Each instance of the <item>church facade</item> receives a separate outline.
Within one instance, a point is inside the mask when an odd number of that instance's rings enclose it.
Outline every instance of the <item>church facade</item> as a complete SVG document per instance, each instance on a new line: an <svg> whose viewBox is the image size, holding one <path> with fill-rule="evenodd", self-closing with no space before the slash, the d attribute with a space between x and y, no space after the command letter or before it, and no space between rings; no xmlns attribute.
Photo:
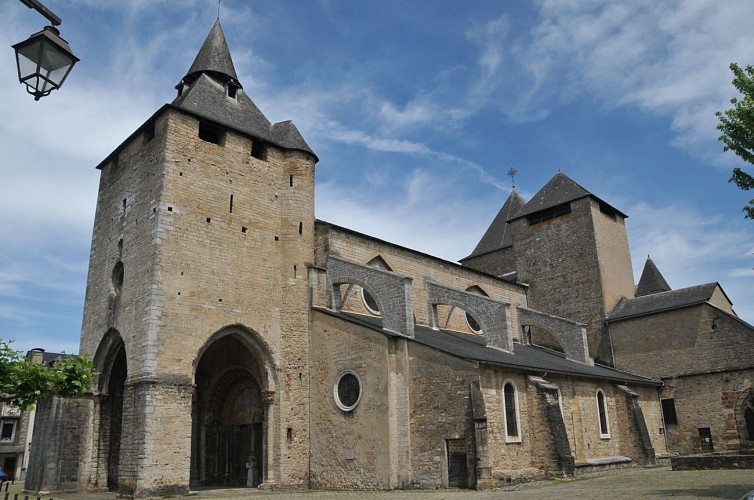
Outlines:
<svg viewBox="0 0 754 500"><path fill-rule="evenodd" d="M527 203L514 191L473 253L458 265L314 218L315 155L291 121L271 124L242 89L218 20L178 88L177 99L161 108L101 163L80 351L94 360L99 373L91 394L77 398L52 398L38 405L34 448L25 486L33 490L110 490L137 497L183 493L200 486L227 487L358 489L490 487L532 478L568 477L604 466L652 464L669 450L663 411L671 394L666 372L646 369L645 358L636 355L636 324L683 308L638 305L624 224L625 215L560 173ZM697 318L716 316L720 330L732 328L748 343L752 327L740 321L715 289L699 303ZM746 433L751 383L745 356L736 362L735 388L740 417L732 426ZM691 379L679 368L673 381Z"/></svg>

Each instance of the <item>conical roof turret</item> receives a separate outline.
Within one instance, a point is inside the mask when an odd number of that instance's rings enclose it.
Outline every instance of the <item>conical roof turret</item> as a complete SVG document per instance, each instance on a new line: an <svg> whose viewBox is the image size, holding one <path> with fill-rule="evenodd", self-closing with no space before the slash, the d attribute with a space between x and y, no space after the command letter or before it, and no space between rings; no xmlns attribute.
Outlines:
<svg viewBox="0 0 754 500"><path fill-rule="evenodd" d="M272 124L244 91L238 79L230 54L227 42L219 20L217 20L211 30L187 73L176 87L178 94L172 106L204 119L251 136L261 141L288 149L299 150L314 154L294 124L289 121Z"/></svg>
<svg viewBox="0 0 754 500"><path fill-rule="evenodd" d="M204 73L216 78L224 84L230 82L234 83L237 87L242 88L237 76L222 27L218 18L209 33L189 70L182 80L183 84L189 85L197 78Z"/></svg>
<svg viewBox="0 0 754 500"><path fill-rule="evenodd" d="M513 243L512 233L508 220L516 216L524 206L525 202L514 188L498 213L471 254L461 261L503 248L510 247Z"/></svg>
<svg viewBox="0 0 754 500"><path fill-rule="evenodd" d="M671 291L671 288L658 269L650 257L648 255L641 277L637 286L635 296L638 297L663 292Z"/></svg>

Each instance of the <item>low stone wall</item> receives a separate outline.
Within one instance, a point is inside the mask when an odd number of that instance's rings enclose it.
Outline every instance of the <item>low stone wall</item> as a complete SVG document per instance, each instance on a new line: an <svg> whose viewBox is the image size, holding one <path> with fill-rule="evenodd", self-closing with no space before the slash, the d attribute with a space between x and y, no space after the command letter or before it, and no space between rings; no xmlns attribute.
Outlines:
<svg viewBox="0 0 754 500"><path fill-rule="evenodd" d="M705 455L683 456L675 457L671 458L672 470L706 470L729 469L754 469L754 454L746 455L741 455L730 454L726 455Z"/></svg>

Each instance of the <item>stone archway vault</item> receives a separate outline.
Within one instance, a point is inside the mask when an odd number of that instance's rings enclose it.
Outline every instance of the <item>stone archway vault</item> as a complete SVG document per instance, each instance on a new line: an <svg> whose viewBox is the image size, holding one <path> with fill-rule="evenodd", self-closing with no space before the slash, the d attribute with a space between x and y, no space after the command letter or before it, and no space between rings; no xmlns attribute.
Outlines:
<svg viewBox="0 0 754 500"><path fill-rule="evenodd" d="M270 452L277 446L270 440L270 431L274 418L274 410L271 403L274 399L274 376L266 352L260 352L261 347L250 341L252 333L239 328L234 328L214 336L202 350L195 365L195 389L192 402L191 486L239 487L256 487L263 483L276 482L274 476L276 469L271 459L278 454Z"/></svg>

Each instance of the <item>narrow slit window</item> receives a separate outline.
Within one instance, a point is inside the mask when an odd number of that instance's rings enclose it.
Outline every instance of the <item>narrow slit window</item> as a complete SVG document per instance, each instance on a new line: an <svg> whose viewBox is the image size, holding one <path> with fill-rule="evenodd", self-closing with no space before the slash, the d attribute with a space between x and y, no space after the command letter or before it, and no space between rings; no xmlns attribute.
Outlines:
<svg viewBox="0 0 754 500"><path fill-rule="evenodd" d="M304 223L300 222L299 223L298 231L300 235L303 233L303 224Z"/></svg>
<svg viewBox="0 0 754 500"><path fill-rule="evenodd" d="M607 407L605 395L603 391L599 389L596 396L597 401L598 411L600 430L600 438L608 438L610 437Z"/></svg>
<svg viewBox="0 0 754 500"><path fill-rule="evenodd" d="M233 209L234 195L232 194L230 195L229 208L229 213L233 213Z"/></svg>
<svg viewBox="0 0 754 500"><path fill-rule="evenodd" d="M293 187L294 184L293 180L293 176L292 174L289 178L289 183L290 187Z"/></svg>

